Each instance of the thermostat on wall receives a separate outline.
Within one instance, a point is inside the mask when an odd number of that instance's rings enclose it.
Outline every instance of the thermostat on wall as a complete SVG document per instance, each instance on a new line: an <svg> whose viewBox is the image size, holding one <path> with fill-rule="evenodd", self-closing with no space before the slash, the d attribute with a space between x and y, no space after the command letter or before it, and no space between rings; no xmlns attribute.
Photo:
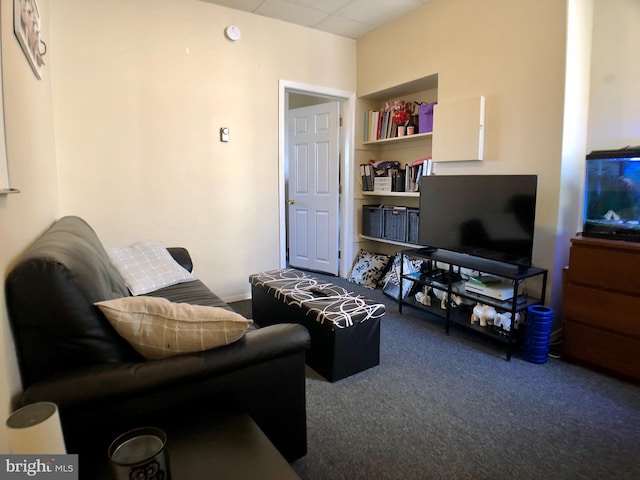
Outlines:
<svg viewBox="0 0 640 480"><path fill-rule="evenodd" d="M240 39L241 37L241 33L240 28L234 25L231 25L225 28L225 35L228 39L232 41L236 41Z"/></svg>

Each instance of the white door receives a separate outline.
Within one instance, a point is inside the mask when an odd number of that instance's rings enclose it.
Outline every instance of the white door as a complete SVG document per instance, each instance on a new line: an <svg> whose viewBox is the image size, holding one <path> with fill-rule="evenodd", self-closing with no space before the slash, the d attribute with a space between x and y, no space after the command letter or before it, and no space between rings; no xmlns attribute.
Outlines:
<svg viewBox="0 0 640 480"><path fill-rule="evenodd" d="M335 101L313 106L293 109L288 112L288 160L289 170L287 190L288 216L288 230L287 235L289 254L289 266L338 275L339 261L338 257L339 245L339 119L340 103Z"/></svg>

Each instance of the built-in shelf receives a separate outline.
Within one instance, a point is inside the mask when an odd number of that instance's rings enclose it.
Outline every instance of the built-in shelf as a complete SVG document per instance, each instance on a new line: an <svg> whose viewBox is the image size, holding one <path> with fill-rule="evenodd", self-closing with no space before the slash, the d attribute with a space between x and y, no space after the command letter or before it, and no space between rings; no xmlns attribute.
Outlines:
<svg viewBox="0 0 640 480"><path fill-rule="evenodd" d="M433 131L381 139L363 141L373 136L363 135L362 142L357 142L358 160L361 165L368 162L397 161L404 168L418 159L430 157L434 138ZM430 103L438 100L438 73L395 85L372 92L363 92L358 98L359 109L364 113L362 127L369 126L367 116L370 111L383 109L385 102L399 100L414 102ZM421 194L413 191L362 191L358 174L355 189L355 204L358 209L365 207L367 203L383 204L397 208L405 207L415 211ZM405 240L392 240L381 238L384 230L380 229L380 236L368 236L361 233L376 234L377 230L365 228L362 223L358 229L357 241L376 242L375 248L385 252L397 251L400 249L415 248L419 245L405 242L408 238L416 242L416 236L409 236L409 219L406 224L407 235L383 235ZM416 215L412 212L412 219Z"/></svg>
<svg viewBox="0 0 640 480"><path fill-rule="evenodd" d="M395 197L410 197L419 198L419 192L406 192L384 191L362 191L362 196L372 196Z"/></svg>
<svg viewBox="0 0 640 480"><path fill-rule="evenodd" d="M413 244L385 239L376 237L372 237L364 235L360 235L361 239L366 240L373 241L381 243L385 243L400 246L411 248L415 248L419 246L415 244Z"/></svg>
<svg viewBox="0 0 640 480"><path fill-rule="evenodd" d="M13 188L7 188L3 189L0 189L0 195L5 195L15 193L20 193L20 190Z"/></svg>
<svg viewBox="0 0 640 480"><path fill-rule="evenodd" d="M438 75L437 73L401 84L392 86L378 91L362 95L360 98L369 100L384 101L390 99L413 94L417 92L438 88Z"/></svg>
<svg viewBox="0 0 640 480"><path fill-rule="evenodd" d="M398 137L394 137L388 138L372 141L363 142L363 145L371 146L385 144L404 142L408 142L420 140L424 140L429 137L432 137L433 133L431 132L427 132L423 133L419 133Z"/></svg>

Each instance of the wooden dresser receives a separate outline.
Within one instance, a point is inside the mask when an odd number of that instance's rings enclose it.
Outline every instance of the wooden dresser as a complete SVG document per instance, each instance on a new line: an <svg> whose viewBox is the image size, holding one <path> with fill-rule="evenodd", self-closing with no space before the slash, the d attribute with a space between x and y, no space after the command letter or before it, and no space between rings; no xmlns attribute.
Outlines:
<svg viewBox="0 0 640 480"><path fill-rule="evenodd" d="M640 243L625 242L583 237L576 237L571 240L569 265L564 278L563 295L563 356L627 377L640 379Z"/></svg>

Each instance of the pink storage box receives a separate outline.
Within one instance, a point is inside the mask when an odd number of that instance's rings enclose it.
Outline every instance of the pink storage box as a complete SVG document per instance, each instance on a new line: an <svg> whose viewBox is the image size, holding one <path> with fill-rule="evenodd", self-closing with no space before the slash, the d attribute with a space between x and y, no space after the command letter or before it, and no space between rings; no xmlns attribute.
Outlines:
<svg viewBox="0 0 640 480"><path fill-rule="evenodd" d="M433 128L433 109L437 102L433 102L431 103L423 103L418 106L418 133L423 133L432 132Z"/></svg>

